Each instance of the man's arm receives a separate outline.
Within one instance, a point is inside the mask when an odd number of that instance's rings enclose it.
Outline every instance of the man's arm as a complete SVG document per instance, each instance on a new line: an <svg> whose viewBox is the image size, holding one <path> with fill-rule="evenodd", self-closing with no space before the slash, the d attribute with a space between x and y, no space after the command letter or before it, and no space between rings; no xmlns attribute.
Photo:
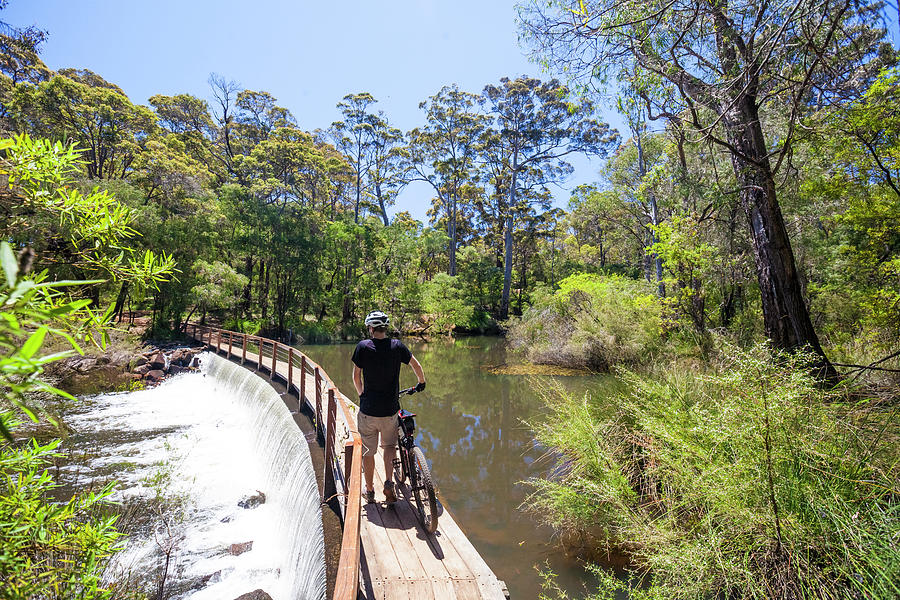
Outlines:
<svg viewBox="0 0 900 600"><path fill-rule="evenodd" d="M362 394L363 390L362 370L354 364L353 371L353 380L358 396Z"/></svg>
<svg viewBox="0 0 900 600"><path fill-rule="evenodd" d="M416 358L412 356L409 363L410 366L413 370L417 378L419 384L425 384L425 377L424 372L421 365Z"/></svg>

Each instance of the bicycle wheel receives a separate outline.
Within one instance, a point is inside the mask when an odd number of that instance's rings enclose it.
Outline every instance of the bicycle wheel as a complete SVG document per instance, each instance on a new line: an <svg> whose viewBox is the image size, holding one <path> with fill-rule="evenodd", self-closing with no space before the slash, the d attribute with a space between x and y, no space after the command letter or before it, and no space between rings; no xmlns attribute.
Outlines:
<svg viewBox="0 0 900 600"><path fill-rule="evenodd" d="M394 461L394 467L395 481L400 484L405 482L409 472L408 463L409 465L408 450L401 445L398 445L397 450L397 457Z"/></svg>
<svg viewBox="0 0 900 600"><path fill-rule="evenodd" d="M415 445L409 458L412 464L410 465L415 471L415 480L411 483L420 521L427 533L434 533L437 528L437 504L431 474L423 452L419 447Z"/></svg>

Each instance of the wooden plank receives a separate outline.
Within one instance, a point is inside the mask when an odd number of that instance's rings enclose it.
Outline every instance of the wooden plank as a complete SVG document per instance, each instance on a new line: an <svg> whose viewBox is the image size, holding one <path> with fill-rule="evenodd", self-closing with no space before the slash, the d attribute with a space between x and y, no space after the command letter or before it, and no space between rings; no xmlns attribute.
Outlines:
<svg viewBox="0 0 900 600"><path fill-rule="evenodd" d="M356 600L359 588L359 578L361 554L361 473L359 467L361 462L362 446L361 440L357 434L352 445L352 457L350 462L357 465L356 469L351 471L348 480L348 494L341 550L334 596L334 600Z"/></svg>

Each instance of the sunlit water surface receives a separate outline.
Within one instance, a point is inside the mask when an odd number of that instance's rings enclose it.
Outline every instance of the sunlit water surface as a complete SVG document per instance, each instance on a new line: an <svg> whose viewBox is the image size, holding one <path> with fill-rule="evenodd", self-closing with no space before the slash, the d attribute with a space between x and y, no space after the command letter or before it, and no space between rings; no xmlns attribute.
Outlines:
<svg viewBox="0 0 900 600"><path fill-rule="evenodd" d="M404 340L424 367L427 380L426 392L403 398L404 407L417 413L418 441L430 462L440 495L463 530L498 577L506 583L514 600L537 598L541 588L537 569L546 565L559 575L558 584L577 595L592 578L577 559L563 555L549 527L538 524L536 517L519 509L530 489L522 481L547 474L552 465L544 456L545 450L535 446L532 433L524 422L541 418L545 410L537 389L555 384L572 393L607 393L615 384L611 376L536 376L496 374L494 367L519 362L507 351L504 339L477 337L427 342ZM304 345L299 348L323 367L342 391L355 400L350 358L354 346L344 345ZM416 381L410 368L402 367L401 387L411 387ZM506 369L518 373L528 369Z"/></svg>

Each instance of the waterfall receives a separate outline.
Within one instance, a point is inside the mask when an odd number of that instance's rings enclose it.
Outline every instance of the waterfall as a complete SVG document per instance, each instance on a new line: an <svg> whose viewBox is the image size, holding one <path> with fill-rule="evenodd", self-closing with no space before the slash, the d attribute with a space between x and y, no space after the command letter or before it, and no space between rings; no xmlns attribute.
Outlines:
<svg viewBox="0 0 900 600"><path fill-rule="evenodd" d="M75 433L66 441L71 460L60 478L68 487L85 488L113 478L119 483L113 498L129 507L122 519L133 521L130 532L106 577L112 582L130 582L131 586L155 593L169 555L164 597L179 600L228 600L261 587L276 600L325 600L324 548L319 491L306 439L278 394L263 378L212 353L203 353L201 373L183 373L154 388L137 392L106 394L86 399L66 420ZM257 490L265 493L265 502L253 508L241 508L239 501L257 495Z"/></svg>
<svg viewBox="0 0 900 600"><path fill-rule="evenodd" d="M325 598L325 576L324 547L319 490L306 439L278 394L264 379L229 361L216 355L207 353L201 359L217 391L230 396L246 410L249 419L248 426L254 437L254 446L266 465L266 484L281 507L277 527L288 533L289 544L285 562L288 573L281 573L289 581L290 598Z"/></svg>

